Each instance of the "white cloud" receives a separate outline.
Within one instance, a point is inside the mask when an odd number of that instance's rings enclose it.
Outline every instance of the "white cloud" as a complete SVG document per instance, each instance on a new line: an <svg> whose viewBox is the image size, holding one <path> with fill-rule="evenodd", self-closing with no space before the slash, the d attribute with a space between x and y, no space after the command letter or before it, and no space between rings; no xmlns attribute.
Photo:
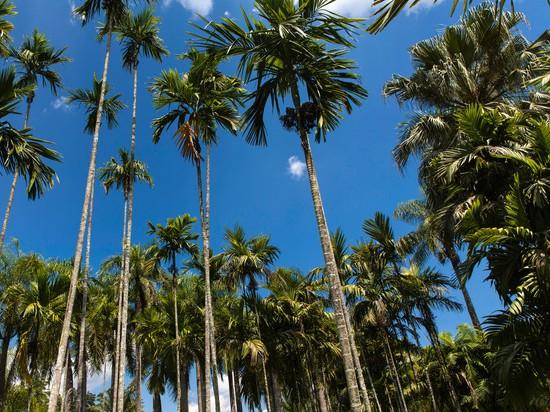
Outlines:
<svg viewBox="0 0 550 412"><path fill-rule="evenodd" d="M292 155L288 160L288 167L287 171L292 177L296 179L300 179L304 174L306 170L306 164L302 161L297 158L299 157Z"/></svg>
<svg viewBox="0 0 550 412"><path fill-rule="evenodd" d="M223 411L227 411L231 410L230 394L229 389L228 377L224 376L222 381L222 376L218 376L218 382L220 402L220 409ZM189 408L189 412L198 412L198 405L195 401L194 403L190 403ZM211 393L211 405L214 405L214 397Z"/></svg>
<svg viewBox="0 0 550 412"><path fill-rule="evenodd" d="M60 109L64 111L68 111L72 108L71 107L68 103L68 98L65 96L59 96L51 102L51 106L56 110Z"/></svg>
<svg viewBox="0 0 550 412"><path fill-rule="evenodd" d="M212 11L213 5L213 0L163 0L163 6L169 6L175 1L183 7L191 12L206 16Z"/></svg>
<svg viewBox="0 0 550 412"><path fill-rule="evenodd" d="M88 373L87 382L87 389L89 392L97 394L102 392L109 388L111 383L112 368L110 360L103 365L103 371L99 373ZM90 371L92 367L88 366L88 371Z"/></svg>
<svg viewBox="0 0 550 412"><path fill-rule="evenodd" d="M328 6L327 9L338 14L344 15L349 17L366 18L370 17L373 11L372 6L373 0L336 0ZM412 9L408 7L405 8L405 13L408 15L434 6L434 0L420 0ZM446 0L438 0L437 4L438 4Z"/></svg>
<svg viewBox="0 0 550 412"><path fill-rule="evenodd" d="M226 10L224 13L224 16L228 18L231 17L231 13L230 12Z"/></svg>

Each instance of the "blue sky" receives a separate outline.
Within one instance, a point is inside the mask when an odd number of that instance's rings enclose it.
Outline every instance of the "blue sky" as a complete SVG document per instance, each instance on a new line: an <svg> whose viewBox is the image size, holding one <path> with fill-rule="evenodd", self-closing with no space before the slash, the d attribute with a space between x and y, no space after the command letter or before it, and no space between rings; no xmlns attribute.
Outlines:
<svg viewBox="0 0 550 412"><path fill-rule="evenodd" d="M427 0L413 13L403 13L384 33L374 36L363 34L357 41L357 48L350 54L357 60L363 84L369 92L369 98L341 123L341 127L329 136L327 142L313 147L326 213L331 231L340 227L352 243L362 239L361 223L379 210L391 216L396 204L419 196L414 163L403 176L396 168L390 152L396 141L398 123L405 119L410 108L398 106L393 100L385 101L381 94L383 85L394 73L409 74L412 70L407 49L417 41L430 37L459 17L448 17L450 1L443 1L434 6ZM297 267L305 271L322 264L322 260L307 179L303 172L303 156L296 136L283 130L274 112L269 122L269 147L263 148L248 146L242 138L221 133L219 146L213 150L212 183L212 245L217 252L222 247L224 229L241 224L249 235L267 233L282 251L277 265ZM155 188L139 187L136 192L133 241L147 243L146 226L147 221L163 222L168 218L187 212L197 216L198 212L194 169L180 158L168 133L157 146L152 144L150 123L155 116L147 86L162 68L175 67L182 71L187 68L174 57L185 50L193 14L197 12L216 20L222 16L238 16L240 6L252 11L252 0L163 0L156 11L162 19L161 34L172 55L162 63L144 60L140 66L137 141L137 157L146 162L155 181ZM34 202L26 201L23 185L19 185L7 236L19 239L25 251L34 251L46 256L69 258L73 255L81 210L91 139L82 132L85 116L81 109L65 105L66 89L54 97L47 89L39 89L31 114L30 124L36 135L55 142L55 148L63 154L63 163L56 165L60 183L42 199ZM55 47L68 47L67 53L74 61L59 68L66 88L90 87L94 71L100 76L105 46L95 41L95 23L83 28L70 14L75 2L70 0L15 0L19 13L13 20L16 26L14 37L17 44L35 28L45 32ZM94 215L92 261L96 269L103 258L120 252L122 229L122 196L115 191L107 196L98 187ZM120 113L118 129L101 131L98 165L102 165L122 147L128 147L130 134L130 109ZM531 41L548 26L548 9L545 0L516 1L516 7L527 15L530 25L522 28L524 33ZM498 308L499 302L479 271L469 286L474 303L482 317ZM131 76L121 68L119 47L115 44L108 77L115 93L121 93L127 105L131 105ZM370 0L338 0L334 6L336 11L355 16L368 16ZM459 314L438 313L440 329L453 330L457 324L469 320L464 312ZM5 208L11 178L3 175L0 180L0 208ZM411 228L396 222L395 227L400 234Z"/></svg>

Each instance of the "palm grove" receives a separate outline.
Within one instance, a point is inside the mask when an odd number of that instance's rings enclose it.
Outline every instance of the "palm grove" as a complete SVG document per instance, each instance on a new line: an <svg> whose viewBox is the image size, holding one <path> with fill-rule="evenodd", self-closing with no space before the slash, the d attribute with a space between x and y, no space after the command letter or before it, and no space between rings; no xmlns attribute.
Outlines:
<svg viewBox="0 0 550 412"><path fill-rule="evenodd" d="M142 59L161 61L169 53L161 38L153 1L138 4L124 0L86 0L74 10L84 24L98 24L98 39L106 44L101 79L93 75L90 88L70 89L68 101L83 108L83 131L91 136L91 150L74 258L68 261L24 253L18 244L5 241L17 185L24 181L29 200L40 198L57 183L55 166L62 158L50 142L33 135L31 109L36 93L54 93L64 87L57 68L70 63L69 50L55 47L38 29L16 46L10 36L15 5L3 0L0 4L0 51L6 59L0 77L0 156L5 177L13 179L0 235L0 411L142 411L145 391L151 395L154 412L161 412L163 397L175 399L178 412L189 411L191 390L197 395L199 412L221 411L219 382L228 380L230 411L425 411L509 410L544 411L550 407L550 274L549 249L550 211L549 32L530 43L518 30L526 17L500 1L473 5L467 0L456 24L409 49L414 65L410 76L394 75L384 86L384 94L416 109L402 125L393 154L398 168L405 168L412 157L418 160L418 175L423 197L398 205L392 218L379 212L363 221L364 241L351 244L340 230L329 232L310 142L325 143L344 117L368 96L356 73L358 63L346 57L363 30L378 33L409 3L400 0L376 1L371 25L326 11L332 0L256 0L254 13L242 12L240 19L194 22L188 51L178 57L188 62L189 70L163 69L148 87L158 116L152 122L154 143L172 138L180 155L196 170L198 217L186 213L148 224L149 244L132 244L135 183L154 184L146 164L135 158L139 70ZM267 235L248 235L241 226L227 230L222 250L210 248L210 209L211 161L220 130L242 135L251 145L268 145L266 108L276 107L282 127L294 134L305 158L323 262L306 273L276 265L280 252ZM97 182L108 192L119 189L124 201L121 255L106 258L96 272L90 266L94 196ZM123 148L104 165L96 165L102 127L116 128L125 103L108 79L112 50L118 43L132 89L129 149ZM503 303L503 309L482 320L468 291L469 278L479 275L483 268ZM437 329L436 311L461 311L464 305L472 325L461 324L454 335ZM87 380L93 374L105 374L110 374L110 389L101 394L89 394ZM399 237L392 228L395 218L410 223L411 232ZM237 73L228 75L218 67L225 60L236 63ZM456 287L463 298L459 303L448 292Z"/></svg>

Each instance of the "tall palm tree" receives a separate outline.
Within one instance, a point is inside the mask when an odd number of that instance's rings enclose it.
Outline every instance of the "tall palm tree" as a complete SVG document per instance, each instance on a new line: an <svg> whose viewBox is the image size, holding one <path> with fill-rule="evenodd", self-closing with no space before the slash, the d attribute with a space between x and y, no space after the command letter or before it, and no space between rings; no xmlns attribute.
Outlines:
<svg viewBox="0 0 550 412"><path fill-rule="evenodd" d="M484 3L465 14L458 24L446 28L442 34L416 44L410 51L416 66L413 75L406 77L397 75L384 86L385 95L395 96L400 103L413 102L422 110L403 126L400 141L394 150L394 157L399 167L404 168L411 156L417 155L421 158L419 174L426 196L426 208L424 225L432 225L431 232L437 238L443 257L451 262L473 324L480 329L480 322L461 273L461 263L458 251L463 241L454 229L455 221L452 211L442 212L446 195L444 186L436 182L430 164L440 151L457 145L460 139L454 114L471 103L492 106L510 100L517 100L525 96L524 80L533 54L529 53L527 40L517 32L517 27L526 20L522 14L505 12L500 15L492 3Z"/></svg>
<svg viewBox="0 0 550 412"><path fill-rule="evenodd" d="M57 95L57 90L62 86L60 74L53 70L53 66L71 61L64 55L66 48L56 50L50 44L45 35L34 29L32 36L25 39L19 48L9 48L9 56L14 62L19 74L18 86L27 90L26 99L26 109L23 126L24 131L29 129L29 122L31 106L34 100L39 81L41 80L43 86L48 85L54 95ZM14 174L2 227L0 234L0 249L3 244L14 198L15 190L20 173L16 170Z"/></svg>
<svg viewBox="0 0 550 412"><path fill-rule="evenodd" d="M177 293L178 281L177 277L178 273L178 269L176 260L178 255L185 252L191 255L195 255L199 252L194 242L199 236L192 232L192 227L196 219L187 214L168 220L164 227L160 224L154 225L149 222L149 233L156 237L155 243L157 259L168 263L170 271L172 275L172 288L174 311L174 318L176 346L176 382L177 408L178 412L182 411L183 407L182 403L181 366L179 342L180 336L178 312L178 304Z"/></svg>
<svg viewBox="0 0 550 412"><path fill-rule="evenodd" d="M83 289L81 319L79 336L78 371L78 380L77 385L79 394L77 404L78 408L83 408L85 400L83 398L87 395L86 386L86 362L84 361L86 354L86 349L84 344L86 341L86 334L88 287L89 263L90 257L93 210L94 192L93 184L90 196L90 203L88 211L86 226L87 233L85 266L83 271L81 280ZM96 119L99 112L99 107L102 88L102 82L94 76L91 89L76 89L71 91L67 100L67 104L77 103L85 108L87 115L84 130L85 133L90 134L94 133ZM112 128L117 126L117 113L125 107L121 100L121 94L110 95L110 85L107 83L105 87L105 94L103 100L103 109L100 114L105 118L108 128Z"/></svg>
<svg viewBox="0 0 550 412"><path fill-rule="evenodd" d="M268 144L263 114L270 100L278 109L284 102L284 97L289 96L293 106L282 119L285 126L296 131L305 156L314 208L325 264L331 282L334 307L352 412L359 411L362 404L350 345L355 345L341 287L331 243L309 140L309 132L315 130L316 141L324 140L328 132L336 128L344 110L348 112L368 94L357 82L354 62L344 58L348 48L354 46L348 34L355 29L357 21L324 12L324 8L331 4L333 0L319 0L283 1L259 0L254 3L259 15L250 17L243 12L245 27L240 27L233 19L225 19L220 23L211 23L202 30L194 44L224 55L240 55L239 67L246 81L255 80L256 88L250 95L251 105L243 117L248 142L260 145ZM307 97L303 102L299 90L305 90Z"/></svg>
<svg viewBox="0 0 550 412"><path fill-rule="evenodd" d="M118 315L120 326L117 333L116 365L115 369L117 373L115 378L116 384L116 388L118 395L114 396L115 402L123 402L125 365L126 344L128 293L129 272L128 237L127 229L131 228L129 209L129 205L132 188L134 183L138 181L145 182L152 186L153 180L149 174L146 166L142 161L136 160L127 152L123 149L119 149L119 153L120 163L116 158L111 158L99 171L99 179L102 181L107 194L113 186L122 190L124 199L123 240L123 260L120 283L119 296L119 305L120 311ZM116 404L114 409L118 410L120 405Z"/></svg>
<svg viewBox="0 0 550 412"><path fill-rule="evenodd" d="M135 16L129 9L117 24L115 29L122 44L123 50L123 68L133 72L133 93L130 156L129 162L130 168L133 164L135 154L137 115L137 93L139 60L141 56L149 57L159 61L169 53L159 36L159 18L153 15L152 9L145 9ZM124 232L123 249L124 260L122 274L122 301L120 319L122 332L119 336L120 353L125 353L127 322L128 279L130 262L131 239L133 215L133 179L130 179L130 184L125 195L127 210ZM118 393L115 397L116 401L123 402L124 396L124 359L121 359L121 363L117 366L118 370Z"/></svg>
<svg viewBox="0 0 550 412"><path fill-rule="evenodd" d="M9 50L9 45L12 39L11 40L10 34L14 27L13 23L4 18L8 16L12 16L16 14L15 7L10 0L1 0L0 3L0 54L4 57L8 56Z"/></svg>
<svg viewBox="0 0 550 412"><path fill-rule="evenodd" d="M188 73L181 76L174 70L164 71L154 82L151 88L154 98L154 105L157 109L174 106L169 113L153 121L154 130L153 141L158 142L163 132L176 121L177 127L175 139L183 157L191 161L196 167L197 181L202 234L205 286L206 327L205 358L206 392L210 393L211 382L210 375L212 369L214 386L217 386L217 362L211 292L210 269L210 248L209 244L210 232L210 147L217 142L216 129L218 125L232 133L236 133L239 126L239 116L237 108L244 92L238 79L226 76L217 69L220 58L213 55L192 50L183 57L191 61L191 67ZM203 184L201 167L202 161L202 144L206 145L206 170L205 199L203 195ZM219 397L215 389L216 412L220 410ZM210 400L208 395L206 401L206 411L210 412Z"/></svg>
<svg viewBox="0 0 550 412"><path fill-rule="evenodd" d="M102 118L103 104L106 92L107 78L111 48L112 33L116 24L124 14L129 0L85 0L82 4L75 9L75 14L81 17L83 25L91 22L98 13L104 12L106 20L105 33L107 37L106 48L97 113L93 130L92 146L86 182L85 192L75 250L73 271L71 278L71 285L68 296L67 305L58 353L57 361L53 372L48 407L48 412L55 412L57 404L63 369L63 364L66 353L66 347L69 337L71 321L83 250L86 225L91 198L92 188L94 184L97 149Z"/></svg>

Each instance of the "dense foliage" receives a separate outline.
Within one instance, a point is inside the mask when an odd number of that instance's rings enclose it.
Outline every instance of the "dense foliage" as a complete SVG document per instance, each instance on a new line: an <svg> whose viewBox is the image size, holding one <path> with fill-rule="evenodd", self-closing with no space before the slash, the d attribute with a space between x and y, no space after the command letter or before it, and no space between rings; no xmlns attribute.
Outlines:
<svg viewBox="0 0 550 412"><path fill-rule="evenodd" d="M42 85L55 93L63 85L55 66L69 62L65 49L57 49L37 30L18 47L12 45L10 16L16 11L8 0L0 0L0 53L8 59L0 72L0 157L3 171L13 179L0 239L0 411L142 411L145 390L151 395L154 412L161 412L166 395L175 399L178 412L190 410L190 391L195 391L200 412L221 411L219 382L228 381L231 412L250 410L339 412L350 411L547 411L550 407L550 35L548 31L531 43L518 30L526 18L500 1L472 6L467 0L458 23L409 49L415 66L410 76L396 75L385 84L384 93L416 109L404 124L393 154L400 169L417 157L419 181L424 198L397 205L394 218L411 224L409 233L397 235L390 217L379 212L363 221L364 240L350 243L340 229L329 233L309 138L321 143L367 95L355 73L356 63L346 57L363 23L326 11L332 0L257 0L254 17L243 11L242 26L230 17L196 28L190 51L182 56L191 66L187 73L163 70L150 87L154 108L162 112L152 123L155 144L171 128L181 158L191 161L196 170L199 217L182 214L144 228L132 228L135 183L154 184L145 162L135 159L138 69L141 58L161 60L168 52L159 36L159 21L151 7L134 15L131 2L120 0L85 0L75 11L86 25L101 13L107 20L98 30L107 43L102 78L93 77L92 89L73 89L68 100L85 108L84 131L94 136L75 257L69 261L24 252L16 241L3 243L19 176L26 180L29 199L41 198L56 182L53 164L61 158L48 142L35 136L29 122L31 104ZM271 103L278 111L282 127L294 132L304 152L324 262L306 272L278 265L280 251L268 235L248 235L241 226L226 231L222 250L210 248L210 164L220 128L237 135L241 130L249 143L267 146L266 109ZM112 129L124 104L107 79L113 36L122 43L123 65L133 77L132 126L129 146L96 171L96 155L102 122ZM106 191L120 189L124 200L124 222L121 254L105 258L98 272L90 271L90 247L96 174ZM480 320L467 287L474 276L486 276L503 303L500 311ZM472 321L451 332L439 331L436 314L465 307ZM381 0L371 32L381 31L409 2ZM87 393L89 377L110 376L110 389L100 394ZM222 74L220 62L237 57L237 76ZM142 245L132 243L132 230L148 231L149 242ZM16 128L19 104L26 107L21 129ZM453 299L450 289L459 290L464 302Z"/></svg>

